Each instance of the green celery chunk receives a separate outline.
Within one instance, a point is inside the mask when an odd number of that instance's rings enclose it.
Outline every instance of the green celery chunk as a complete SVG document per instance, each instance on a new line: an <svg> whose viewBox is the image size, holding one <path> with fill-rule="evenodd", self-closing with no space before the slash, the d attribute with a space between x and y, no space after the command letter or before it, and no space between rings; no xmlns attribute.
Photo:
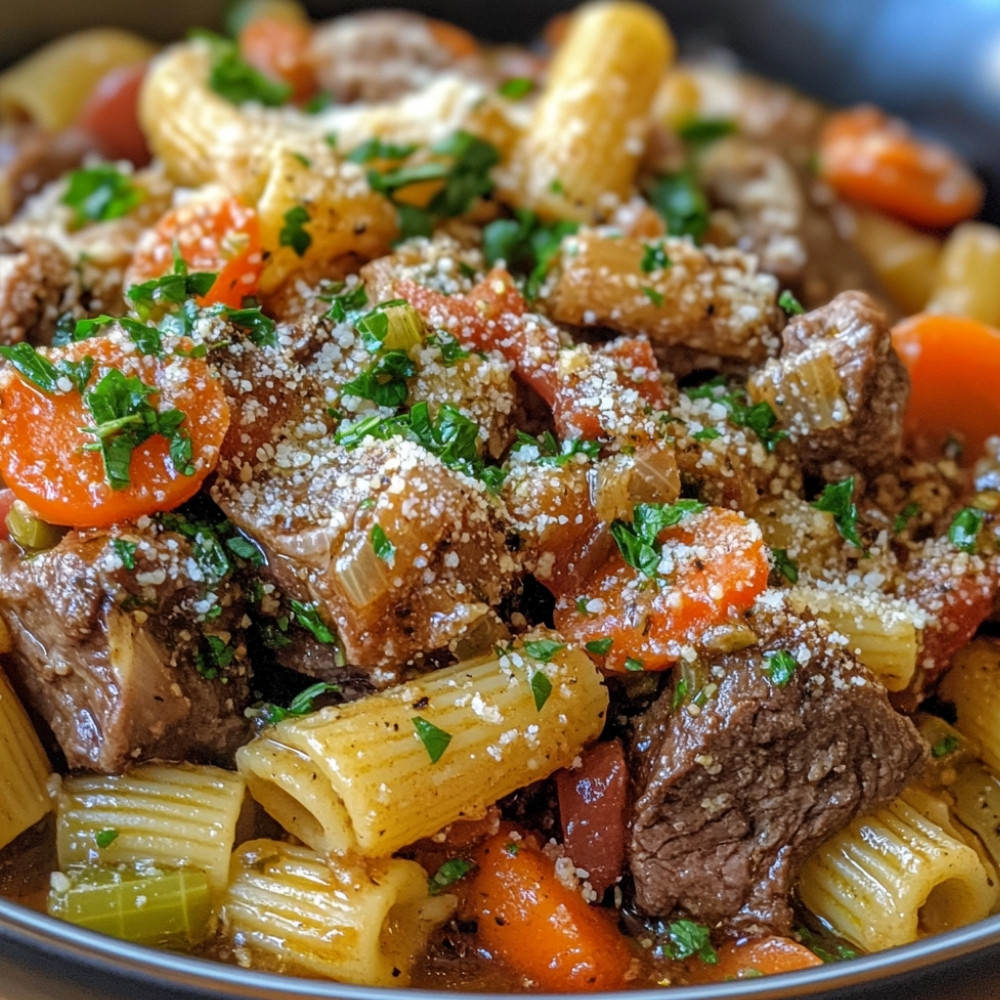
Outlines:
<svg viewBox="0 0 1000 1000"><path fill-rule="evenodd" d="M53 876L47 904L49 914L79 926L135 943L183 948L189 948L203 941L209 933L212 912L207 875L196 869L122 868L103 868L95 866L79 866Z"/></svg>

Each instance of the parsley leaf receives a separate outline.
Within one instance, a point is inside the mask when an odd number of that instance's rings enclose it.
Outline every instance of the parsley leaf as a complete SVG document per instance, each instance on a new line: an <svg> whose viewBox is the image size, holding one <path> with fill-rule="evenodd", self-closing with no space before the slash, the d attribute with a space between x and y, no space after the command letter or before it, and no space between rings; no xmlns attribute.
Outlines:
<svg viewBox="0 0 1000 1000"><path fill-rule="evenodd" d="M698 185L691 170L686 169L674 174L657 178L647 189L647 196L651 205L665 220L668 234L675 236L690 236L695 243L700 243L709 223L709 205L705 195Z"/></svg>
<svg viewBox="0 0 1000 1000"><path fill-rule="evenodd" d="M792 292L786 289L779 294L778 304L788 317L805 314L805 309L797 299Z"/></svg>
<svg viewBox="0 0 1000 1000"><path fill-rule="evenodd" d="M640 672L644 670L644 662L640 659L632 657L627 657L624 663L625 670L631 672Z"/></svg>
<svg viewBox="0 0 1000 1000"><path fill-rule="evenodd" d="M336 693L340 691L340 687L336 684L321 681L313 684L303 690L293 697L287 708L282 707L272 703L265 703L254 709L248 710L248 714L252 714L266 724L275 724L285 719L301 717L314 711L314 704L317 698L328 693Z"/></svg>
<svg viewBox="0 0 1000 1000"><path fill-rule="evenodd" d="M417 734L425 749L432 764L438 762L450 743L452 738L451 734L439 728L419 715L411 719Z"/></svg>
<svg viewBox="0 0 1000 1000"><path fill-rule="evenodd" d="M392 349L375 360L355 378L345 383L341 388L344 393L373 401L380 406L394 408L403 404L407 398L408 390L406 379L416 374L416 366L405 351Z"/></svg>
<svg viewBox="0 0 1000 1000"><path fill-rule="evenodd" d="M471 356L471 352L462 346L460 342L448 331L442 330L429 334L426 339L426 345L437 347L440 352L441 362L448 367Z"/></svg>
<svg viewBox="0 0 1000 1000"><path fill-rule="evenodd" d="M575 222L562 220L549 224L543 223L533 211L518 208L513 219L497 219L483 228L483 251L487 265L492 266L502 259L512 272L527 274L524 291L526 298L534 300L543 284L551 264L560 249L563 238L576 232L580 226Z"/></svg>
<svg viewBox="0 0 1000 1000"><path fill-rule="evenodd" d="M53 363L26 342L22 341L10 346L0 346L0 356L7 360L25 379L43 391L50 394L60 394L68 390L62 381L67 379L71 387L82 393L90 378L95 364L94 359L88 356L75 363L65 359Z"/></svg>
<svg viewBox="0 0 1000 1000"><path fill-rule="evenodd" d="M737 131L737 123L730 118L693 116L683 121L677 128L677 134L684 142L697 146L705 146Z"/></svg>
<svg viewBox="0 0 1000 1000"><path fill-rule="evenodd" d="M237 104L252 101L271 107L276 107L288 103L294 90L290 84L270 79L241 58L236 42L208 31L198 31L197 35L207 41L211 47L212 59L209 77L209 86L213 91L232 103Z"/></svg>
<svg viewBox="0 0 1000 1000"><path fill-rule="evenodd" d="M777 416L770 404L764 400L749 406L745 389L739 388L728 390L724 378L719 376L699 386L688 388L684 390L690 399L707 399L721 404L729 411L729 422L735 425L746 427L754 432L768 452L773 452L778 443L789 436L787 430L776 430ZM701 436L699 440L705 439L704 432L698 432Z"/></svg>
<svg viewBox="0 0 1000 1000"><path fill-rule="evenodd" d="M544 466L562 467L568 464L578 455L584 455L589 461L597 458L601 448L600 441L587 441L580 438L567 438L560 443L550 431L545 431L537 439L519 431L515 443L515 450L531 447L537 448L539 453L537 464Z"/></svg>
<svg viewBox="0 0 1000 1000"><path fill-rule="evenodd" d="M607 637L589 641L585 645L585 650L595 655L603 656L607 654L612 647L614 641L612 637Z"/></svg>
<svg viewBox="0 0 1000 1000"><path fill-rule="evenodd" d="M786 650L780 650L769 654L765 657L767 674L777 686L786 686L791 680L799 666L798 662L791 653Z"/></svg>
<svg viewBox="0 0 1000 1000"><path fill-rule="evenodd" d="M302 257L312 243L312 235L303 227L311 221L311 216L305 206L300 204L294 206L285 212L283 216L284 225L279 233L279 245L291 247L298 257Z"/></svg>
<svg viewBox="0 0 1000 1000"><path fill-rule="evenodd" d="M144 191L133 184L132 180L109 163L96 166L74 170L69 175L68 187L60 201L74 210L74 224L80 226L92 221L107 221L125 216L144 199Z"/></svg>
<svg viewBox="0 0 1000 1000"><path fill-rule="evenodd" d="M774 570L790 582L794 584L798 581L799 573L797 563L788 556L786 548L773 548L771 551Z"/></svg>
<svg viewBox="0 0 1000 1000"><path fill-rule="evenodd" d="M685 919L672 922L666 926L666 935L669 941L662 947L666 957L677 960L681 960L696 956L708 964L717 964L718 957L711 943L709 928L705 926Z"/></svg>
<svg viewBox="0 0 1000 1000"><path fill-rule="evenodd" d="M288 602L296 623L306 630L320 643L326 645L338 645L337 636L323 621L319 615L317 606L313 604L308 604L292 599Z"/></svg>
<svg viewBox="0 0 1000 1000"><path fill-rule="evenodd" d="M247 330L249 339L256 347L276 347L278 343L275 321L264 314L259 306L241 308L225 307L223 314L228 321Z"/></svg>
<svg viewBox="0 0 1000 1000"><path fill-rule="evenodd" d="M258 566L264 565L265 559L259 547L249 539L241 535L235 535L225 540L225 545L228 550L238 557L247 561L253 565Z"/></svg>
<svg viewBox="0 0 1000 1000"><path fill-rule="evenodd" d="M905 505L893 519L892 528L893 532L897 534L903 531L910 520L920 513L921 509L920 505L915 502L910 502Z"/></svg>
<svg viewBox="0 0 1000 1000"><path fill-rule="evenodd" d="M444 862L433 875L428 878L428 893L433 896L439 894L461 879L475 867L473 862L463 858L451 858Z"/></svg>
<svg viewBox="0 0 1000 1000"><path fill-rule="evenodd" d="M964 552L972 554L976 549L976 543L984 521L985 511L976 508L965 507L956 514L950 523L947 534L948 540L957 548Z"/></svg>
<svg viewBox="0 0 1000 1000"><path fill-rule="evenodd" d="M377 138L373 138L356 147L346 156L347 161L359 164L363 164L376 160L402 160L413 154L419 147L415 144L396 145Z"/></svg>
<svg viewBox="0 0 1000 1000"><path fill-rule="evenodd" d="M125 539L116 537L112 541L112 548L115 554L117 555L125 569L131 571L135 569L135 561L134 557L138 547L137 543L129 541Z"/></svg>
<svg viewBox="0 0 1000 1000"><path fill-rule="evenodd" d="M644 286L640 289L646 297L657 307L662 307L665 300L663 294L649 286Z"/></svg>
<svg viewBox="0 0 1000 1000"><path fill-rule="evenodd" d="M960 748L960 741L954 734L947 734L931 746L931 755L936 759L949 755Z"/></svg>
<svg viewBox="0 0 1000 1000"><path fill-rule="evenodd" d="M837 483L827 484L819 498L811 504L815 509L833 514L838 531L845 540L854 545L867 555L867 550L862 543L857 530L858 510L852 499L855 481L852 476Z"/></svg>
<svg viewBox="0 0 1000 1000"><path fill-rule="evenodd" d="M551 661L555 654L566 648L566 644L557 642L553 640L542 639L540 640L529 640L524 643L525 652L532 658L540 662L547 663Z"/></svg>
<svg viewBox="0 0 1000 1000"><path fill-rule="evenodd" d="M617 519L613 522L610 530L626 563L648 577L654 577L663 554L657 537L662 531L679 523L683 518L701 511L707 505L695 500L680 500L672 504L651 504L641 503L634 507L632 524Z"/></svg>
<svg viewBox="0 0 1000 1000"><path fill-rule="evenodd" d="M236 654L236 649L219 636L207 633L203 638L203 643L195 655L195 666L201 676L207 680L215 680L223 670L231 664Z"/></svg>
<svg viewBox="0 0 1000 1000"><path fill-rule="evenodd" d="M537 712L541 710L551 694L552 690L552 684L548 677L541 671L537 671L532 674L530 681L530 686Z"/></svg>
<svg viewBox="0 0 1000 1000"><path fill-rule="evenodd" d="M336 322L346 322L349 314L363 309L368 304L368 299L365 285L359 282L344 292L345 284L339 282L330 296L320 295L321 300L332 302L330 308L324 316Z"/></svg>
<svg viewBox="0 0 1000 1000"><path fill-rule="evenodd" d="M180 256L176 254L172 273L129 287L125 296L131 301L142 318L146 319L157 305L172 306L182 304L189 296L204 296L211 289L218 277L216 272L199 272L189 273L186 264Z"/></svg>
<svg viewBox="0 0 1000 1000"><path fill-rule="evenodd" d="M518 100L523 98L529 94L535 87L534 81L526 77L515 77L505 81L498 86L497 92L502 96L512 100Z"/></svg>
<svg viewBox="0 0 1000 1000"><path fill-rule="evenodd" d="M387 563L391 563L394 557L396 550L395 546L385 533L380 525L376 524L371 528L370 539L376 556L381 560Z"/></svg>
<svg viewBox="0 0 1000 1000"><path fill-rule="evenodd" d="M640 264L642 272L648 274L658 270L666 269L671 266L671 262L661 243L655 244L643 244L643 253Z"/></svg>
<svg viewBox="0 0 1000 1000"><path fill-rule="evenodd" d="M120 835L118 830L111 828L105 828L95 833L94 838L99 849L107 849Z"/></svg>

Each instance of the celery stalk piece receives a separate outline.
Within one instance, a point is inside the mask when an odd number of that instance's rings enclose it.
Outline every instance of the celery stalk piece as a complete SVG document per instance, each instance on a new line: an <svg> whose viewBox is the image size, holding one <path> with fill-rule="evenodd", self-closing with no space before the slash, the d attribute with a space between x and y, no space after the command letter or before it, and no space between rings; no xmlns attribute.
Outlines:
<svg viewBox="0 0 1000 1000"><path fill-rule="evenodd" d="M24 549L36 551L52 548L63 538L65 530L49 524L39 518L22 504L14 503L6 517L6 525L11 538Z"/></svg>
<svg viewBox="0 0 1000 1000"><path fill-rule="evenodd" d="M206 873L193 869L156 869L102 868L95 866L79 866L53 876L46 906L49 914L77 925L135 943L186 948L201 943L209 933L212 911Z"/></svg>
<svg viewBox="0 0 1000 1000"><path fill-rule="evenodd" d="M423 320L419 313L408 303L388 307L384 311L388 321L387 331L383 344L386 349L407 351L423 343L425 330Z"/></svg>

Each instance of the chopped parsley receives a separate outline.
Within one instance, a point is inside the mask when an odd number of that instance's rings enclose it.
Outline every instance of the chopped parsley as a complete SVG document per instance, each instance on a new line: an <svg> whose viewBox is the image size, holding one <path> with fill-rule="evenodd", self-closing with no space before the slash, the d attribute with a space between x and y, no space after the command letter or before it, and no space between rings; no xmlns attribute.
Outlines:
<svg viewBox="0 0 1000 1000"><path fill-rule="evenodd" d="M347 161L359 164L365 164L377 160L402 160L413 154L419 147L415 144L395 144L384 141L378 138L372 138L355 147L346 157Z"/></svg>
<svg viewBox="0 0 1000 1000"><path fill-rule="evenodd" d="M692 957L698 957L708 964L717 964L718 957L712 945L708 927L685 918L667 924L665 929L667 941L661 946L665 957L677 960L682 960Z"/></svg>
<svg viewBox="0 0 1000 1000"><path fill-rule="evenodd" d="M380 525L376 524L372 528L370 534L370 540L376 556L381 560L387 563L391 563L395 555L396 547L388 537Z"/></svg>
<svg viewBox="0 0 1000 1000"><path fill-rule="evenodd" d="M309 633L320 643L326 645L338 645L338 639L336 635L323 621L319 615L316 604L308 604L292 599L289 603L295 622Z"/></svg>
<svg viewBox="0 0 1000 1000"><path fill-rule="evenodd" d="M326 693L336 693L340 691L339 685L321 681L311 685L293 697L287 708L271 703L264 703L247 712L267 724L275 724L285 719L301 717L315 711L315 700Z"/></svg>
<svg viewBox="0 0 1000 1000"><path fill-rule="evenodd" d="M832 513L839 533L845 540L854 545L867 555L867 550L861 541L857 530L858 510L852 499L855 485L855 478L851 476L839 482L826 485L819 498L811 504L816 510Z"/></svg>
<svg viewBox="0 0 1000 1000"><path fill-rule="evenodd" d="M921 509L920 505L915 502L910 502L903 507L893 520L892 527L893 532L897 534L903 531L911 520L920 513Z"/></svg>
<svg viewBox="0 0 1000 1000"><path fill-rule="evenodd" d="M858 957L858 952L853 948L824 936L815 933L804 925L799 925L794 930L794 937L813 952L824 964L829 964L852 959Z"/></svg>
<svg viewBox="0 0 1000 1000"><path fill-rule="evenodd" d="M768 452L773 452L779 442L788 437L788 431L777 429L777 416L769 403L764 400L750 406L744 389L739 388L728 390L724 378L719 376L701 385L685 389L686 395L691 399L707 399L721 404L728 410L730 422L737 426L745 427L753 431Z"/></svg>
<svg viewBox="0 0 1000 1000"><path fill-rule="evenodd" d="M678 137L688 144L699 146L708 145L737 131L737 122L730 118L702 116L692 116L683 121L676 129Z"/></svg>
<svg viewBox="0 0 1000 1000"><path fill-rule="evenodd" d="M649 274L655 271L665 269L671 266L671 262L661 243L654 244L643 244L643 254L640 263L640 267L643 273Z"/></svg>
<svg viewBox="0 0 1000 1000"><path fill-rule="evenodd" d="M598 457L601 447L600 441L588 441L581 438L569 438L559 442L551 431L546 430L537 439L520 431L518 431L514 450L530 447L537 448L539 455L536 463L543 466L562 467L570 463L579 454L591 461Z"/></svg>
<svg viewBox="0 0 1000 1000"><path fill-rule="evenodd" d="M717 428L711 427L707 427L695 432L691 435L693 440L700 441L713 440L721 437L721 433Z"/></svg>
<svg viewBox="0 0 1000 1000"><path fill-rule="evenodd" d="M430 334L426 339L426 345L439 348L442 363L448 366L454 365L459 361L470 357L471 352L462 346L460 342L448 331L442 330Z"/></svg>
<svg viewBox="0 0 1000 1000"><path fill-rule="evenodd" d="M264 314L259 306L241 308L225 307L223 314L226 319L235 325L247 330L249 339L257 347L276 347L278 343L275 321Z"/></svg>
<svg viewBox="0 0 1000 1000"><path fill-rule="evenodd" d="M60 394L73 389L82 393L93 371L95 362L93 358L88 356L76 362L64 359L54 363L25 341L9 346L0 346L0 356L7 360L27 381L48 394Z"/></svg>
<svg viewBox="0 0 1000 1000"><path fill-rule="evenodd" d="M530 657L540 662L547 663L551 661L555 654L566 648L566 644L546 639L540 640L529 640L524 643L524 650Z"/></svg>
<svg viewBox="0 0 1000 1000"><path fill-rule="evenodd" d="M798 566L795 560L791 559L784 548L772 548L771 552L773 563L773 567L776 572L793 584L798 581L799 573Z"/></svg>
<svg viewBox="0 0 1000 1000"><path fill-rule="evenodd" d="M631 672L640 672L645 669L644 662L640 659L632 657L627 657L624 663L625 670Z"/></svg>
<svg viewBox="0 0 1000 1000"><path fill-rule="evenodd" d="M561 179L557 177L552 180L549 186L549 190L552 194L561 195L565 195L565 187Z"/></svg>
<svg viewBox="0 0 1000 1000"><path fill-rule="evenodd" d="M791 653L786 650L779 650L769 654L765 657L767 673L774 684L780 687L786 686L791 680L799 666L798 662Z"/></svg>
<svg viewBox="0 0 1000 1000"><path fill-rule="evenodd" d="M604 637L604 638L588 641L584 647L586 651L595 655L603 656L607 654L612 647L614 641L612 637Z"/></svg>
<svg viewBox="0 0 1000 1000"><path fill-rule="evenodd" d="M530 685L534 700L535 705L537 712L541 710L551 694L552 690L552 684L548 677L541 671L537 671L532 674L530 681Z"/></svg>
<svg viewBox="0 0 1000 1000"><path fill-rule="evenodd" d="M431 763L437 763L451 742L452 735L419 716L415 716L411 720L417 734L427 753Z"/></svg>
<svg viewBox="0 0 1000 1000"><path fill-rule="evenodd" d="M68 188L61 198L62 203L74 211L74 224L80 226L92 221L107 221L125 216L144 199L144 190L135 185L129 177L110 164L102 164L75 170L69 174Z"/></svg>
<svg viewBox="0 0 1000 1000"><path fill-rule="evenodd" d="M234 565L222 540L223 536L234 530L231 524L225 520L215 525L173 512L162 514L159 521L165 530L177 532L192 543L192 555L200 570L205 581L211 584L218 583L234 570Z"/></svg>
<svg viewBox="0 0 1000 1000"><path fill-rule="evenodd" d="M95 422L94 426L82 428L83 432L97 438L95 442L83 446L85 451L100 451L108 484L115 490L127 488L131 483L129 470L133 451L153 435L159 434L168 441L170 459L178 475L194 475L193 454L190 436L182 426L187 416L177 408L159 413L147 400L159 390L144 383L136 376L128 377L116 369L110 369L93 389L84 393L84 400Z"/></svg>
<svg viewBox="0 0 1000 1000"><path fill-rule="evenodd" d="M263 74L241 58L236 42L211 32L198 31L197 36L207 41L211 48L212 59L209 77L209 86L213 91L232 103L237 104L252 101L271 107L283 106L292 98L293 87L286 82L276 81Z"/></svg>
<svg viewBox="0 0 1000 1000"><path fill-rule="evenodd" d="M673 174L657 178L646 190L650 205L664 218L668 234L674 236L689 236L695 243L699 243L707 230L709 222L709 209L708 200L696 181L692 170L685 169Z"/></svg>
<svg viewBox="0 0 1000 1000"><path fill-rule="evenodd" d="M960 745L960 741L954 734L948 734L932 745L931 750L932 757L937 759L949 755L959 749Z"/></svg>
<svg viewBox="0 0 1000 1000"><path fill-rule="evenodd" d="M195 665L199 674L206 680L214 680L218 678L221 671L230 666L236 655L236 648L217 635L205 634L201 646L195 655Z"/></svg>
<svg viewBox="0 0 1000 1000"><path fill-rule="evenodd" d="M129 541L125 539L116 537L112 541L112 548L115 554L117 555L125 569L131 571L135 569L135 554L138 547L137 543Z"/></svg>
<svg viewBox="0 0 1000 1000"><path fill-rule="evenodd" d="M657 307L662 307L665 300L663 294L650 286L644 286L640 289L646 297Z"/></svg>
<svg viewBox="0 0 1000 1000"><path fill-rule="evenodd" d="M337 322L346 322L350 314L357 312L365 308L368 303L368 298L364 283L358 283L344 291L345 283L338 283L329 295L321 295L320 298L331 303L330 309L323 316Z"/></svg>
<svg viewBox="0 0 1000 1000"><path fill-rule="evenodd" d="M985 517L985 511L976 508L966 507L958 512L951 521L947 533L948 540L957 548L964 552L972 554L976 549L976 545Z"/></svg>
<svg viewBox="0 0 1000 1000"><path fill-rule="evenodd" d="M312 235L303 227L311 221L311 216L305 206L300 204L294 206L286 211L283 216L284 225L279 233L279 244L284 247L291 247L298 257L302 257L312 243Z"/></svg>
<svg viewBox="0 0 1000 1000"><path fill-rule="evenodd" d="M95 833L94 838L99 849L106 849L121 835L117 829L109 828L105 828Z"/></svg>
<svg viewBox="0 0 1000 1000"><path fill-rule="evenodd" d="M515 77L502 82L497 89L498 93L504 97L513 100L519 100L527 96L534 89L535 85L532 79L525 77Z"/></svg>
<svg viewBox="0 0 1000 1000"><path fill-rule="evenodd" d="M637 504L633 511L633 521L629 523L619 520L613 522L610 530L626 563L648 577L655 575L662 557L662 548L657 539L663 530L679 523L684 518L705 509L706 504L695 500L680 500L672 504Z"/></svg>
<svg viewBox="0 0 1000 1000"><path fill-rule="evenodd" d="M345 383L341 388L344 393L373 401L379 406L394 408L403 404L406 400L408 393L407 379L416 374L416 366L404 350L393 350L385 353L376 359L355 378Z"/></svg>
<svg viewBox="0 0 1000 1000"><path fill-rule="evenodd" d="M677 682L674 688L671 701L671 710L676 711L684 702L688 698L690 686L687 679L682 677Z"/></svg>
<svg viewBox="0 0 1000 1000"><path fill-rule="evenodd" d="M498 219L486 225L483 230L483 252L488 267L503 259L511 271L526 274L524 293L527 299L536 298L553 260L559 251L563 238L576 232L579 227L577 222L559 221L549 224L543 223L533 211L518 208L513 219Z"/></svg>
<svg viewBox="0 0 1000 1000"><path fill-rule="evenodd" d="M433 875L428 877L428 891L430 895L438 895L468 874L475 866L473 862L463 858L451 858L444 862Z"/></svg>
<svg viewBox="0 0 1000 1000"><path fill-rule="evenodd" d="M172 306L182 304L189 296L204 296L213 286L218 276L215 272L199 272L189 273L185 262L177 254L172 272L131 287L126 291L126 296L134 305L141 318L146 319L157 305Z"/></svg>
<svg viewBox="0 0 1000 1000"><path fill-rule="evenodd" d="M243 559L255 566L262 566L265 561L263 554L256 544L249 539L242 535L234 535L225 540L225 545L227 549L239 558Z"/></svg>
<svg viewBox="0 0 1000 1000"><path fill-rule="evenodd" d="M797 315L801 315L805 313L805 309L791 291L786 289L781 292L778 299L778 305L789 317Z"/></svg>

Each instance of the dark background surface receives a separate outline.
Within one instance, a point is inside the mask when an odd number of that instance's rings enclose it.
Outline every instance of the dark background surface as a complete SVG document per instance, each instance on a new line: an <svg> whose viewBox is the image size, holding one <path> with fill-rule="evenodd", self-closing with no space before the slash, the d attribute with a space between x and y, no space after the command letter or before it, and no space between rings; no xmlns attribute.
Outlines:
<svg viewBox="0 0 1000 1000"><path fill-rule="evenodd" d="M722 45L738 52L748 68L789 82L832 103L875 102L956 146L989 182L988 216L1000 222L1000 0L659 0L686 52ZM0 901L0 1000L190 1000L195 997L400 997L394 994L285 980L282 992L272 978L156 954L151 965L142 951L46 922ZM1000 917L985 924L911 948L808 974L695 991L681 990L658 993L664 1000L737 995L747 998L809 996L832 1000L1000 1000ZM133 0L0 0L0 66L60 33L101 24L121 25L165 42L179 36L191 25L219 27L223 4L214 0L173 0L156 4ZM457 22L492 40L531 40L550 15L570 4L508 0L489 4L442 0L410 5ZM371 5L312 0L306 4L316 15ZM947 963L928 968L928 961L944 957Z"/></svg>

